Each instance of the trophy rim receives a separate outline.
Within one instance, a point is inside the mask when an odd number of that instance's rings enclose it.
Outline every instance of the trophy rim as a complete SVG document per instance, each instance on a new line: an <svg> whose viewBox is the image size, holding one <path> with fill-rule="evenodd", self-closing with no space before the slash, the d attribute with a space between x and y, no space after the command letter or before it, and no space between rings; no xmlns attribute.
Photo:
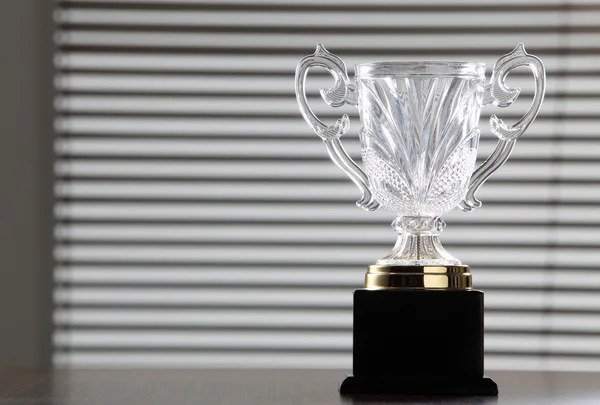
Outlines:
<svg viewBox="0 0 600 405"><path fill-rule="evenodd" d="M486 67L485 63L439 60L414 60L410 61L382 61L361 63L355 65L356 78L371 78L397 76L406 77L419 76L444 77L485 77L485 71Z"/></svg>

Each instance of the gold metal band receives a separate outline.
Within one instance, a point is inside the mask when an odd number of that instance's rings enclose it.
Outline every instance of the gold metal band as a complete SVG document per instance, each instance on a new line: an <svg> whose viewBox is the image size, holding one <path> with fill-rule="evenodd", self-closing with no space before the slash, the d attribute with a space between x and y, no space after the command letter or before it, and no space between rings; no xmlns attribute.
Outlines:
<svg viewBox="0 0 600 405"><path fill-rule="evenodd" d="M368 289L436 289L469 290L473 287L469 265L444 266L398 266L370 265L367 273L365 277L365 287Z"/></svg>

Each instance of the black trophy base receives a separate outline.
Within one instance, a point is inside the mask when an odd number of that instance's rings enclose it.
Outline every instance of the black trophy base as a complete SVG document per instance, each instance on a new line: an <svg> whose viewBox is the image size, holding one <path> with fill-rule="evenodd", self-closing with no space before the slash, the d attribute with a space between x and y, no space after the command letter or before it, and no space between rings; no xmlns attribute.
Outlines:
<svg viewBox="0 0 600 405"><path fill-rule="evenodd" d="M346 377L340 385L340 394L418 394L461 395L498 395L497 385L489 378L484 376L483 323L483 292L474 290L384 289L379 290L359 289L354 292L353 343L353 375Z"/></svg>
<svg viewBox="0 0 600 405"><path fill-rule="evenodd" d="M498 385L490 378L486 376L479 378L472 378L461 380L439 379L434 378L430 379L417 379L385 377L360 377L349 375L344 378L340 384L339 391L342 395L437 395L460 396L498 396Z"/></svg>

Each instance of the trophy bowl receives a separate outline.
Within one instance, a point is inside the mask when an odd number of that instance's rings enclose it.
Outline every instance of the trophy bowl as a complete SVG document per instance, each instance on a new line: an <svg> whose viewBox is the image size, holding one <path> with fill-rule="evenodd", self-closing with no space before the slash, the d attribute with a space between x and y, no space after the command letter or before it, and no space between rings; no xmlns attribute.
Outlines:
<svg viewBox="0 0 600 405"><path fill-rule="evenodd" d="M445 226L442 216L457 206L466 212L482 206L475 194L481 186L508 158L517 140L534 120L542 104L545 88L545 72L543 63L536 57L526 53L522 43L496 62L490 81L486 81L484 64L478 63L443 61L377 62L355 65L355 82L349 80L344 62L319 44L315 53L302 59L297 67L295 85L297 101L304 119L323 140L333 162L342 169L359 188L362 194L357 206L370 211L383 207L395 216L391 226L398 234L397 242L388 254L369 267L365 286L372 289L387 288L471 289L471 277L469 267L446 251L438 237ZM328 105L336 107L346 104L357 106L362 124L360 138L364 171L348 156L339 139L349 128L349 118L345 114L332 126L328 126L318 119L309 107L305 92L305 80L310 67L323 67L335 78L334 88L321 90L321 95ZM481 106L492 104L506 108L518 97L520 90L508 88L505 84L506 76L514 69L521 66L531 68L535 82L535 94L530 108L516 124L509 126L495 115L490 118L491 132L499 138L498 144L488 159L474 172L480 133L478 128Z"/></svg>

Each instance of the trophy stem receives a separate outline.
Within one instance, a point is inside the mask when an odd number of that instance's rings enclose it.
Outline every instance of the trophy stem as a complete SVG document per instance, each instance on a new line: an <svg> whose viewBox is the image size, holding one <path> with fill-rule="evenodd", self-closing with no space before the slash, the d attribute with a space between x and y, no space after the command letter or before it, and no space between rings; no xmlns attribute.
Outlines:
<svg viewBox="0 0 600 405"><path fill-rule="evenodd" d="M445 225L442 219L438 217L397 217L392 224L393 229L398 233L398 239L393 249L383 258L377 261L377 265L406 266L420 266L443 265L453 266L462 265L461 261L456 258L446 251L442 245L439 236Z"/></svg>
<svg viewBox="0 0 600 405"><path fill-rule="evenodd" d="M398 233L398 238L395 246L386 256L370 266L365 279L365 288L370 289L403 289L470 290L472 286L471 275L469 266L463 265L459 260L448 253L442 245L439 236L445 225L442 219L438 217L399 217L391 224Z"/></svg>

